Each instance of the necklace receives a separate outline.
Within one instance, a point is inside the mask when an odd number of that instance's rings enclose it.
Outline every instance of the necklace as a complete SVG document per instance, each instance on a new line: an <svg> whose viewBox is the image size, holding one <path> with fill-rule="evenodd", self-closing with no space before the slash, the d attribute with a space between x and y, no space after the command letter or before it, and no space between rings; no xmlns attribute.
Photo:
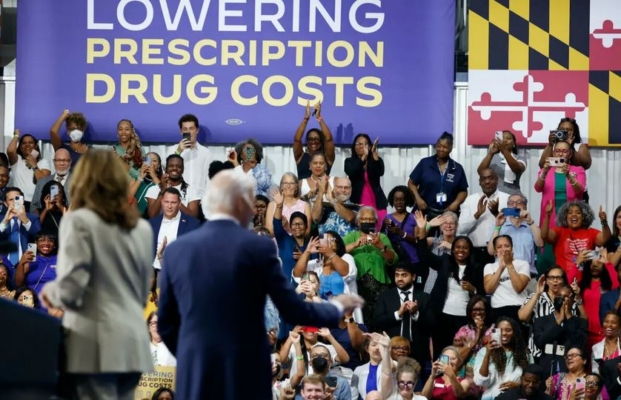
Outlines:
<svg viewBox="0 0 621 400"><path fill-rule="evenodd" d="M609 345L606 341L605 344L605 345L603 357L606 358L611 358L618 349L619 347L619 340L617 337L617 340L612 349L611 351Z"/></svg>

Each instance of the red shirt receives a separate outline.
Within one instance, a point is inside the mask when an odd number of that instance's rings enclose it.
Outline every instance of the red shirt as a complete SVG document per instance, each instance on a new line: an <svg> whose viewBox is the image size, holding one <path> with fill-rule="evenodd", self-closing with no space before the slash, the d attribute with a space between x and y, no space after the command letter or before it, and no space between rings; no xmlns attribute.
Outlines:
<svg viewBox="0 0 621 400"><path fill-rule="evenodd" d="M574 230L569 228L557 227L553 229L556 235L556 242L554 246L554 251L556 260L556 264L560 266L566 272L569 284L571 284L574 278L581 280L582 272L578 270L575 264L578 253L584 250L594 250L596 246L595 244L596 238L600 231L592 228Z"/></svg>

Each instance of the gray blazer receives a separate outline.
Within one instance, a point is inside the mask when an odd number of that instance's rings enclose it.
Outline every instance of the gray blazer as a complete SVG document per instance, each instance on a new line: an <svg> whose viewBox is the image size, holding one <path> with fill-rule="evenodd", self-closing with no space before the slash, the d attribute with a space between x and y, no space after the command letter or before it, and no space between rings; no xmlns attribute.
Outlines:
<svg viewBox="0 0 621 400"><path fill-rule="evenodd" d="M46 183L50 182L55 178L56 174L54 173L41 179L36 184L34 193L32 199L30 212L37 212L39 208L43 208L44 204L43 199L41 199L42 190ZM68 189L72 174L69 172L66 178L62 184L64 188L65 194L67 200L67 204L70 204L70 198Z"/></svg>
<svg viewBox="0 0 621 400"><path fill-rule="evenodd" d="M125 231L116 225L106 223L93 211L84 208L67 213L63 218L59 233L59 248L56 280L45 285L43 291L53 305L64 308L63 326L66 330L67 373L115 373L152 371L153 367L150 351L148 330L143 312L147 299L152 272L152 230L147 221L141 219L132 231Z"/></svg>

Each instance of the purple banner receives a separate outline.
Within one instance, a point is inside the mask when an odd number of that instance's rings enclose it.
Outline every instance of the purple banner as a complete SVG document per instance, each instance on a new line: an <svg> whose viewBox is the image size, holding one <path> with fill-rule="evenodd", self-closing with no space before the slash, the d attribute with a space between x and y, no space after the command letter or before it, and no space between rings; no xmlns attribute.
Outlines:
<svg viewBox="0 0 621 400"><path fill-rule="evenodd" d="M20 2L18 14L16 128L48 140L50 127L64 109L83 112L89 121L90 138L94 141L117 141L116 123L123 118L131 119L144 142L177 142L179 138L178 118L185 113L194 113L200 119L203 142L225 144L253 136L265 144L289 144L303 116L306 100L322 102L322 113L338 144L350 144L356 133L365 132L385 145L430 144L444 131L452 131L453 121L454 0L31 0Z"/></svg>

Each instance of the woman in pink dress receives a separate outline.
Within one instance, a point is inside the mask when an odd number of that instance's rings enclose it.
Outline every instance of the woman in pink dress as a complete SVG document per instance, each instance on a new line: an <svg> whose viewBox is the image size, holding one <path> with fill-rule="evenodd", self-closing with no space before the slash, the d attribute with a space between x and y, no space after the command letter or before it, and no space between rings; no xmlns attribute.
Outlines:
<svg viewBox="0 0 621 400"><path fill-rule="evenodd" d="M354 203L372 207L376 209L378 216L378 224L377 229L379 230L383 221L387 215L387 208L388 202L381 186L380 180L385 171L383 159L378 154L378 138L372 144L370 137L366 134L361 133L355 137L352 148L352 156L345 160L345 172L349 178L352 184L352 190L350 200Z"/></svg>

